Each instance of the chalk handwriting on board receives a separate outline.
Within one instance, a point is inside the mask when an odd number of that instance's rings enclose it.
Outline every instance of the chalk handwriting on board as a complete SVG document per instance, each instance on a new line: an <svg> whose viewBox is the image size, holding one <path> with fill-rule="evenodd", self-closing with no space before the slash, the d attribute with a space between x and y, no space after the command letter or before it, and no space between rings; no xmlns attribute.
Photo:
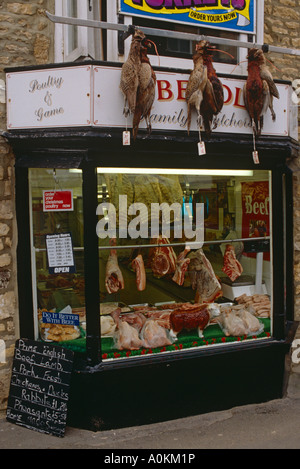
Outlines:
<svg viewBox="0 0 300 469"><path fill-rule="evenodd" d="M6 419L11 422L42 433L51 434L60 437L64 436L67 417L67 408L71 375L73 364L73 352L58 346L33 341L26 339L19 339L16 344L11 379Z"/></svg>

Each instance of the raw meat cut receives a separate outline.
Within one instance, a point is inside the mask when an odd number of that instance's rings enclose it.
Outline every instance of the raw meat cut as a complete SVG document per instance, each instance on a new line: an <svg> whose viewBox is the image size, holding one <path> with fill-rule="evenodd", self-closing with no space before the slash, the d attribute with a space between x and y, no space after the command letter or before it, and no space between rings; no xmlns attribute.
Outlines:
<svg viewBox="0 0 300 469"><path fill-rule="evenodd" d="M183 330L187 330L198 329L198 333L199 337L203 337L203 331L209 323L211 318L218 316L220 312L218 305L214 304L199 304L194 306L194 308L190 308L186 310L179 308L171 313L170 319L171 325L171 336L177 336L177 334Z"/></svg>
<svg viewBox="0 0 300 469"><path fill-rule="evenodd" d="M204 254L202 248L193 253L189 256L190 260L189 269L189 275L191 282L192 288L197 291L195 302L196 301L199 303L211 302L221 295L221 285L217 278L209 261Z"/></svg>
<svg viewBox="0 0 300 469"><path fill-rule="evenodd" d="M143 342L139 337L138 331L133 327L129 325L126 321L122 321L120 317L121 312L119 308L111 314L117 325L117 329L114 335L114 341L115 347L119 350L137 350L143 346Z"/></svg>
<svg viewBox="0 0 300 469"><path fill-rule="evenodd" d="M235 337L247 335L247 329L245 324L243 321L236 313L232 312L226 312L221 315L220 320L220 324L226 336L235 336Z"/></svg>
<svg viewBox="0 0 300 469"><path fill-rule="evenodd" d="M173 344L169 338L168 338L166 329L159 325L157 321L152 320L148 320L145 324L141 333L141 336L143 340L143 346L147 348L152 348L165 346Z"/></svg>
<svg viewBox="0 0 300 469"><path fill-rule="evenodd" d="M159 237L152 240L154 243L161 244L152 251L150 261L151 268L153 273L156 277L160 277L164 276L168 274L174 274L176 267L176 255L173 249L169 244L169 240L164 236L160 235Z"/></svg>
<svg viewBox="0 0 300 469"><path fill-rule="evenodd" d="M232 245L228 244L225 251L224 258L224 264L222 270L230 279L233 282L241 275L243 271L243 267L237 259L235 253L234 247Z"/></svg>
<svg viewBox="0 0 300 469"><path fill-rule="evenodd" d="M261 324L257 318L252 314L244 309L238 313L239 316L243 321L246 326L247 330L247 334L257 333L261 328Z"/></svg>
<svg viewBox="0 0 300 469"><path fill-rule="evenodd" d="M101 336L105 336L113 334L115 330L116 326L116 324L113 318L110 315L100 316L101 332Z"/></svg>
<svg viewBox="0 0 300 469"><path fill-rule="evenodd" d="M185 274L188 268L190 261L190 259L185 256L190 252L190 248L186 247L184 251L179 254L176 261L176 266L174 275L172 279L174 282L181 286L183 285L185 277Z"/></svg>
<svg viewBox="0 0 300 469"><path fill-rule="evenodd" d="M146 318L143 313L139 312L135 312L131 313L127 313L122 315L121 318L122 321L126 322L133 327L139 332L140 332L143 326L146 321Z"/></svg>
<svg viewBox="0 0 300 469"><path fill-rule="evenodd" d="M146 317L155 321L161 326L167 329L169 329L171 328L170 319L171 311L161 311L158 310L154 311L145 312Z"/></svg>
<svg viewBox="0 0 300 469"><path fill-rule="evenodd" d="M108 258L106 266L106 270L105 285L108 293L115 293L121 289L124 289L124 283L123 276L118 264L117 253L116 249L111 249L110 254ZM116 245L116 240L113 238L110 242L111 246Z"/></svg>
<svg viewBox="0 0 300 469"><path fill-rule="evenodd" d="M146 286L146 274L143 260L142 255L139 254L132 262L132 266L136 273L136 282L138 291L142 291L145 290Z"/></svg>
<svg viewBox="0 0 300 469"><path fill-rule="evenodd" d="M238 305L225 308L222 312L220 316L217 320L218 321L226 336L251 336L259 334L263 331L264 325L250 312L245 309L243 305Z"/></svg>
<svg viewBox="0 0 300 469"><path fill-rule="evenodd" d="M265 318L270 317L271 313L271 304L270 300L268 296L263 294L257 294L250 296L244 294L234 299L239 304L243 304L246 309L254 314L258 317Z"/></svg>

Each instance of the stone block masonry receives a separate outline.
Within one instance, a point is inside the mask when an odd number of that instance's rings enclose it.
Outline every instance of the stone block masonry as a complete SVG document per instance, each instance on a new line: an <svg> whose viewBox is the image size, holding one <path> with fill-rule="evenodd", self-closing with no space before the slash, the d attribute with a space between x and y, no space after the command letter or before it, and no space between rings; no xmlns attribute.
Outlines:
<svg viewBox="0 0 300 469"><path fill-rule="evenodd" d="M4 139L0 136L0 341L5 341L5 362L0 362L0 412L5 410L9 391L10 377L15 342L19 337L17 289L17 275L16 258L17 236L15 212L15 201L14 156L12 150ZM54 0L43 0L14 2L6 0L1 0L0 5L0 92L5 83L5 68L46 64L54 61L54 26L47 19L44 14L45 9L54 12ZM6 130L6 113L5 92L0 93L0 130Z"/></svg>
<svg viewBox="0 0 300 469"><path fill-rule="evenodd" d="M265 0L265 35L264 42L270 45L300 49L300 0ZM299 159L297 163L299 170L294 172L294 243L294 284L295 296L294 300L295 312L295 320L300 322L300 216L300 168ZM292 82L300 78L300 61L299 57L289 55L275 54L268 54L267 57L275 66L270 66L270 70L275 78L289 80ZM288 369L289 375L289 383L288 394L299 397L300 393L300 366L289 361ZM300 339L300 327L296 334L296 339Z"/></svg>

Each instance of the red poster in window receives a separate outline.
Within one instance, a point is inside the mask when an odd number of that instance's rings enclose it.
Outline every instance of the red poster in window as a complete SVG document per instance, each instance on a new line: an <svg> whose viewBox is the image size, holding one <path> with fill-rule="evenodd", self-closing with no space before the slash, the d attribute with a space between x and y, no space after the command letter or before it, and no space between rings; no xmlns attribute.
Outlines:
<svg viewBox="0 0 300 469"><path fill-rule="evenodd" d="M49 190L47 191L43 191L43 212L64 211L73 211L73 194L72 190L54 191Z"/></svg>
<svg viewBox="0 0 300 469"><path fill-rule="evenodd" d="M269 181L258 181L256 182L245 182L241 184L242 188L242 238L262 238L270 237L270 206ZM255 252L260 252L265 249L265 243L249 243L245 242L245 251L249 252L248 256L254 257L256 256ZM269 253L264 253L264 259L267 260L271 259ZM250 254L251 249L253 250L253 254Z"/></svg>

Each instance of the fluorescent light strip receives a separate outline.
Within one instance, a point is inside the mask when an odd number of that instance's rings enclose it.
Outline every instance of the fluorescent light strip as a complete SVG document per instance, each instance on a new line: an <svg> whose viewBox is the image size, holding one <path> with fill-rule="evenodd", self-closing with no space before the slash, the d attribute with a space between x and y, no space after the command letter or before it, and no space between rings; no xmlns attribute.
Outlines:
<svg viewBox="0 0 300 469"><path fill-rule="evenodd" d="M216 176L240 176L249 177L253 176L253 171L249 170L216 170L194 169L188 169L166 168L139 168L117 167L98 167L96 171L100 174L113 174L117 173L124 174L169 174L183 175Z"/></svg>

